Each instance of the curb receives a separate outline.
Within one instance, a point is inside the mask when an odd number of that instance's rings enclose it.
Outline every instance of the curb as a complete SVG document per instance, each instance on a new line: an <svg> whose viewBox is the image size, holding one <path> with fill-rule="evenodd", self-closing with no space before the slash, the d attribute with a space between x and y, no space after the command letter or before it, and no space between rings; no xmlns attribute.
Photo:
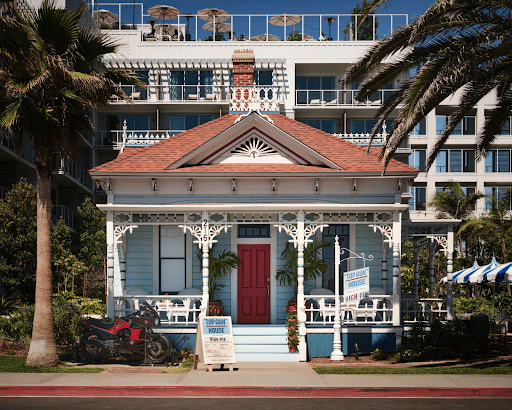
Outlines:
<svg viewBox="0 0 512 410"><path fill-rule="evenodd" d="M390 388L321 388L267 387L166 387L143 386L139 387L108 387L102 386L94 387L28 386L9 386L0 388L0 397L274 397L305 398L309 397L342 398L366 398L371 397L394 398L432 397L445 398L512 398L512 388Z"/></svg>

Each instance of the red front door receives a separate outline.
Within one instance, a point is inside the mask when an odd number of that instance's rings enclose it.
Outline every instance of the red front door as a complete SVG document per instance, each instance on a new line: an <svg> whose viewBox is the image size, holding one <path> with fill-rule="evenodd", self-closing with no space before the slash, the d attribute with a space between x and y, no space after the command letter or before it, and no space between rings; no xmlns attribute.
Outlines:
<svg viewBox="0 0 512 410"><path fill-rule="evenodd" d="M238 269L238 323L270 323L270 245L238 245L238 254L241 258L241 262Z"/></svg>

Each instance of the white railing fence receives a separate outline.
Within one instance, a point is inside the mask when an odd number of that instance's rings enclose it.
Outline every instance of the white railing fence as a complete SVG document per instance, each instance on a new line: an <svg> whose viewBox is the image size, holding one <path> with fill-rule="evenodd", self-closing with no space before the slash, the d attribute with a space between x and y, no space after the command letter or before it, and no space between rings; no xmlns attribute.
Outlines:
<svg viewBox="0 0 512 410"><path fill-rule="evenodd" d="M353 302L347 303L343 301L343 297L340 296L341 305L340 310L340 317L343 324L390 324L393 320L392 296L388 295L371 295L366 298L358 302ZM446 320L447 316L447 299L427 299L405 300L403 298L401 305L401 315L403 323L413 323L423 321L430 322L435 319ZM334 295L313 295L315 296L305 295L307 302L306 310L307 318L306 325L319 325L332 326L334 322L335 311L335 299Z"/></svg>
<svg viewBox="0 0 512 410"><path fill-rule="evenodd" d="M392 94L399 90L391 89L380 89L364 102L356 101L356 96L359 90L295 90L295 104L298 106L340 106L379 107L392 96Z"/></svg>
<svg viewBox="0 0 512 410"><path fill-rule="evenodd" d="M119 317L126 316L139 310L140 305L145 301L156 309L159 312L161 325L166 326L178 325L181 326L196 325L197 318L201 310L199 307L201 301L200 297L169 295L125 295L121 296L114 296L114 316Z"/></svg>

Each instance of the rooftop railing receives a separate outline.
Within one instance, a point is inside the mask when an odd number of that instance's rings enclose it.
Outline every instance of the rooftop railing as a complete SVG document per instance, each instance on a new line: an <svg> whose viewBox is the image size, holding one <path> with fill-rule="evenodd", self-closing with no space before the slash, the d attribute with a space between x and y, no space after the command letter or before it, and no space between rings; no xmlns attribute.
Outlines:
<svg viewBox="0 0 512 410"><path fill-rule="evenodd" d="M141 39L148 40L202 41L206 40L217 41L371 41L382 39L393 31L408 23L408 14L381 14L371 15L356 29L362 15L354 14L289 14L285 15L265 14L227 14L213 16L184 13L189 10L181 10L182 14L175 16L149 16L143 3L95 3L93 11L108 10L117 17L116 22L108 23L100 13L94 15L99 27L106 30L140 30L144 35Z"/></svg>

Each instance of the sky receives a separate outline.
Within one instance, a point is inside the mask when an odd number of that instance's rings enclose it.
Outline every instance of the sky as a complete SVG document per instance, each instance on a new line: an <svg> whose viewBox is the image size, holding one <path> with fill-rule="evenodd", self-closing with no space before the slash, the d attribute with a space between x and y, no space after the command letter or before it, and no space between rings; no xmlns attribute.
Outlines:
<svg viewBox="0 0 512 410"><path fill-rule="evenodd" d="M169 5L177 8L183 13L195 13L199 10L210 7L220 8L232 14L277 14L286 13L290 14L294 13L299 14L342 14L349 13L352 8L361 2L360 0L282 0L278 1L274 0L190 0L133 0L139 3L143 3L148 7L156 5ZM401 14L408 14L410 19L414 16L421 14L435 1L431 0L389 0L388 4L386 4L380 9L379 13ZM104 0L97 3L120 3L120 1ZM122 3L132 3L128 0L126 0Z"/></svg>

